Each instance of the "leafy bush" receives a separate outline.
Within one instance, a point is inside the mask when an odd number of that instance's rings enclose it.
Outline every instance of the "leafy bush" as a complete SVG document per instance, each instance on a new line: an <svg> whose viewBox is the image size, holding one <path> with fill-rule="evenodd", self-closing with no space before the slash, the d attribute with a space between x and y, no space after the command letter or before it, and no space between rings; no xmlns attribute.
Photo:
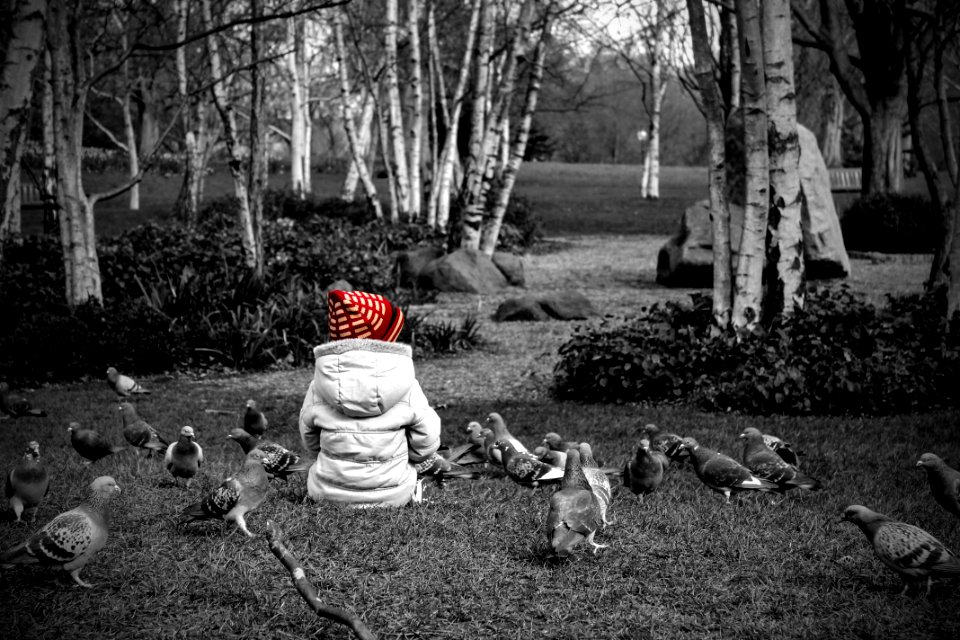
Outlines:
<svg viewBox="0 0 960 640"><path fill-rule="evenodd" d="M485 342L480 333L480 322L474 314L468 315L458 323L452 320L434 322L429 320L429 316L422 316L405 313L405 323L398 340L412 345L416 356L424 356L444 354L453 354L481 347Z"/></svg>
<svg viewBox="0 0 960 640"><path fill-rule="evenodd" d="M938 323L937 302L929 297L895 298L887 309L876 309L844 289L811 291L805 309L790 319L776 318L770 325L740 339L731 331L722 331L713 324L710 297L700 294L693 296L693 305L670 303L650 307L639 318L626 321L605 321L597 327L581 327L560 350L553 390L557 396L595 402L649 401L690 403L710 411L735 411L754 414L891 414L958 404L960 396L951 381L960 371L960 337L955 326L948 331Z"/></svg>
<svg viewBox="0 0 960 640"><path fill-rule="evenodd" d="M213 202L206 208L203 221L195 230L174 224L145 224L116 237L100 239L99 247L104 303L71 310L62 304L64 279L61 248L55 238L34 236L6 244L0 280L0 304L11 312L0 314L0 351L7 355L0 364L0 375L12 381L37 382L101 375L108 363L133 373L151 373L181 367L228 367L247 370L312 362L312 348L326 337L326 287L336 279L348 279L356 288L384 293L396 301L393 251L436 240L435 234L416 225L391 225L373 221L356 225L349 216L330 217L312 213L298 222L284 216L264 221L265 274L261 280L253 277L246 267L230 198ZM473 338L460 336L446 344L428 331L421 337L423 353L430 354L461 348Z"/></svg>
<svg viewBox="0 0 960 640"><path fill-rule="evenodd" d="M923 253L932 251L940 233L937 209L930 201L919 196L894 193L877 193L858 199L846 210L841 219L841 227L846 248L851 250L870 251L889 253Z"/></svg>

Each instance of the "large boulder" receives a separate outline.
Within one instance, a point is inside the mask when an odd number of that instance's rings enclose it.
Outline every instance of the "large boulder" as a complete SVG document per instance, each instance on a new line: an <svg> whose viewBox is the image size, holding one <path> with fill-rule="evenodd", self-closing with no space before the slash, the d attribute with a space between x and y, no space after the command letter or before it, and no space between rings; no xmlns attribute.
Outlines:
<svg viewBox="0 0 960 640"><path fill-rule="evenodd" d="M492 257L493 262L498 269L502 272L510 285L521 287L525 286L525 277L524 266L522 258L516 254L501 252L495 252Z"/></svg>
<svg viewBox="0 0 960 640"><path fill-rule="evenodd" d="M501 303L494 315L495 321L535 321L551 319L570 320L581 320L598 315L597 310L586 296L576 291L558 291L545 294L539 297L529 296L510 298Z"/></svg>
<svg viewBox="0 0 960 640"><path fill-rule="evenodd" d="M847 277L850 272L850 263L844 244L839 221L830 188L829 175L813 133L801 125L798 126L801 153L799 167L802 195L801 218L807 279ZM713 232L708 200L695 202L682 213L678 230L663 246L658 254L657 271L657 282L667 286L690 287L712 287ZM737 118L731 118L731 125L728 129L727 160L728 201L731 219L730 223L732 259L736 265L744 215L743 196L743 155L737 140L742 137L742 126Z"/></svg>
<svg viewBox="0 0 960 640"><path fill-rule="evenodd" d="M509 287L507 279L488 256L480 251L469 249L460 249L436 259L425 266L418 279L419 286L426 289L436 289L440 291L450 291L474 293L493 293Z"/></svg>

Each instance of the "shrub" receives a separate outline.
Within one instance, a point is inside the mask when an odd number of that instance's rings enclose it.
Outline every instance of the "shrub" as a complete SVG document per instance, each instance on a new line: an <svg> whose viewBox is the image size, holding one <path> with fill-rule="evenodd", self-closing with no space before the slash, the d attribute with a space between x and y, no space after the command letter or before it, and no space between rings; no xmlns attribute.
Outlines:
<svg viewBox="0 0 960 640"><path fill-rule="evenodd" d="M481 347L485 342L480 333L480 322L474 314L468 315L458 323L452 320L434 322L429 320L429 316L422 316L405 313L405 323L398 340L412 345L416 356L425 356L457 353L471 350Z"/></svg>
<svg viewBox="0 0 960 640"><path fill-rule="evenodd" d="M541 241L543 237L543 227L542 218L535 214L531 202L523 196L513 195L508 205L498 238L496 250L501 251L519 253L531 248ZM460 247L460 224L452 224L447 241L447 247L452 249ZM450 212L451 220L458 221L461 214L457 203L453 203ZM492 198L488 202L488 213L492 203Z"/></svg>
<svg viewBox="0 0 960 640"><path fill-rule="evenodd" d="M0 366L0 373L12 382L38 382L102 376L108 363L133 373L153 373L181 367L229 367L247 370L312 362L312 347L324 340L326 332L326 303L324 290L334 279L345 278L358 288L384 293L394 299L393 251L436 240L435 234L416 225L391 225L373 221L358 225L345 216L333 217L312 214L298 222L285 217L264 221L263 236L266 261L263 279L256 279L247 269L229 198L209 204L202 222L195 230L174 224L145 224L113 238L102 238L98 246L105 304L70 310L62 303L64 277L61 248L56 238L30 235L20 244L7 242L0 278L0 306L11 311L0 315L0 351L8 356ZM421 350L428 354L463 348L475 338L467 329L452 338L430 337L444 332L432 328L423 334Z"/></svg>
<svg viewBox="0 0 960 640"><path fill-rule="evenodd" d="M894 193L877 193L858 199L846 210L841 220L841 227L846 248L852 250L892 253L925 253L933 250L936 239L940 233L938 214L935 206L929 201L919 196Z"/></svg>
<svg viewBox="0 0 960 640"><path fill-rule="evenodd" d="M695 294L692 305L669 303L651 306L638 318L627 321L605 321L597 327L580 327L560 350L553 390L557 396L595 402L648 401L691 403L705 410L766 414L887 414L956 405L960 397L950 380L960 371L960 339L955 327L945 332L932 297L893 298L888 308L880 310L858 299L845 289L811 291L804 310L789 319L775 318L771 325L738 339L732 331L722 331L713 324L710 297Z"/></svg>

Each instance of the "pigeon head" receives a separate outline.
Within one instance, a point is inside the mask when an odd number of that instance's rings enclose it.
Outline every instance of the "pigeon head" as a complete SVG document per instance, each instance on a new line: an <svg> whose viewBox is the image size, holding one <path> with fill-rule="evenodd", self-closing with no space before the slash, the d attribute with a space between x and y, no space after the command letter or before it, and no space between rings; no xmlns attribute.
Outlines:
<svg viewBox="0 0 960 640"><path fill-rule="evenodd" d="M875 523L887 520L886 516L876 512L862 505L850 505L844 511L842 515L842 520L854 523L862 527L868 526Z"/></svg>
<svg viewBox="0 0 960 640"><path fill-rule="evenodd" d="M108 497L121 493L121 488L112 476L100 476L93 481L88 487L90 492L96 496L101 498Z"/></svg>
<svg viewBox="0 0 960 640"><path fill-rule="evenodd" d="M496 440L493 445L496 448L502 451L506 451L512 449L511 445L507 442L503 440Z"/></svg>
<svg viewBox="0 0 960 640"><path fill-rule="evenodd" d="M76 422L70 422L67 430L72 434L80 430L82 428L81 427L80 423Z"/></svg>
<svg viewBox="0 0 960 640"><path fill-rule="evenodd" d="M195 433L192 427L188 426L184 426L179 430L179 435L182 437L191 438L195 438Z"/></svg>
<svg viewBox="0 0 960 640"><path fill-rule="evenodd" d="M697 440L693 438L687 437L682 439L680 446L681 449L685 449L691 451L691 452L700 446Z"/></svg>
<svg viewBox="0 0 960 640"><path fill-rule="evenodd" d="M131 403L127 402L123 402L118 404L118 410L122 413L124 418L127 419L133 418L135 421L137 413L134 407Z"/></svg>
<svg viewBox="0 0 960 640"><path fill-rule="evenodd" d="M226 437L235 441L241 446L245 453L249 453L256 446L258 439L254 436L241 428L232 428Z"/></svg>
<svg viewBox="0 0 960 640"><path fill-rule="evenodd" d="M262 465L266 461L269 456L268 453L259 448L254 448L247 453L246 462L256 462Z"/></svg>
<svg viewBox="0 0 960 640"><path fill-rule="evenodd" d="M747 427L739 436L739 438L749 440L747 441L752 441L756 439L762 439L762 435L760 431L753 427Z"/></svg>
<svg viewBox="0 0 960 640"><path fill-rule="evenodd" d="M490 424L504 424L502 417L499 413L493 412L486 417L485 421Z"/></svg>
<svg viewBox="0 0 960 640"><path fill-rule="evenodd" d="M649 453L650 449L650 442L648 439L644 438L642 439L641 439L638 446L644 451Z"/></svg>
<svg viewBox="0 0 960 640"><path fill-rule="evenodd" d="M38 459L40 456L40 444L36 441L29 441L24 452L24 458Z"/></svg>
<svg viewBox="0 0 960 640"><path fill-rule="evenodd" d="M471 421L463 428L464 432L470 434L475 433L479 433L482 429L482 425L475 421Z"/></svg>
<svg viewBox="0 0 960 640"><path fill-rule="evenodd" d="M106 374L108 378L111 382L115 382L118 377L118 373L117 369L111 366L107 369Z"/></svg>
<svg viewBox="0 0 960 640"><path fill-rule="evenodd" d="M533 453L535 456L542 459L548 453L550 449L545 446L541 445L534 448Z"/></svg>
<svg viewBox="0 0 960 640"><path fill-rule="evenodd" d="M554 432L550 432L544 436L543 441L547 446L551 448L555 448L559 447L562 443L562 439L560 435Z"/></svg>
<svg viewBox="0 0 960 640"><path fill-rule="evenodd" d="M256 409L256 401L252 399L248 399L245 406L248 408L252 409Z"/></svg>
<svg viewBox="0 0 960 640"><path fill-rule="evenodd" d="M943 462L939 456L929 452L921 455L916 464L917 467L934 468L940 466Z"/></svg>

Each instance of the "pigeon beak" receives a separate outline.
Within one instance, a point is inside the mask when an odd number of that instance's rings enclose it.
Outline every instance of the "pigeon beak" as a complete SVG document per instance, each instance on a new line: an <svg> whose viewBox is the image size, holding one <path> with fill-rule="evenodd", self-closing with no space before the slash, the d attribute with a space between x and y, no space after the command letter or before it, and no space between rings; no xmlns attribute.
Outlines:
<svg viewBox="0 0 960 640"><path fill-rule="evenodd" d="M916 467L923 467L924 465L922 461L917 461L915 464Z"/></svg>

